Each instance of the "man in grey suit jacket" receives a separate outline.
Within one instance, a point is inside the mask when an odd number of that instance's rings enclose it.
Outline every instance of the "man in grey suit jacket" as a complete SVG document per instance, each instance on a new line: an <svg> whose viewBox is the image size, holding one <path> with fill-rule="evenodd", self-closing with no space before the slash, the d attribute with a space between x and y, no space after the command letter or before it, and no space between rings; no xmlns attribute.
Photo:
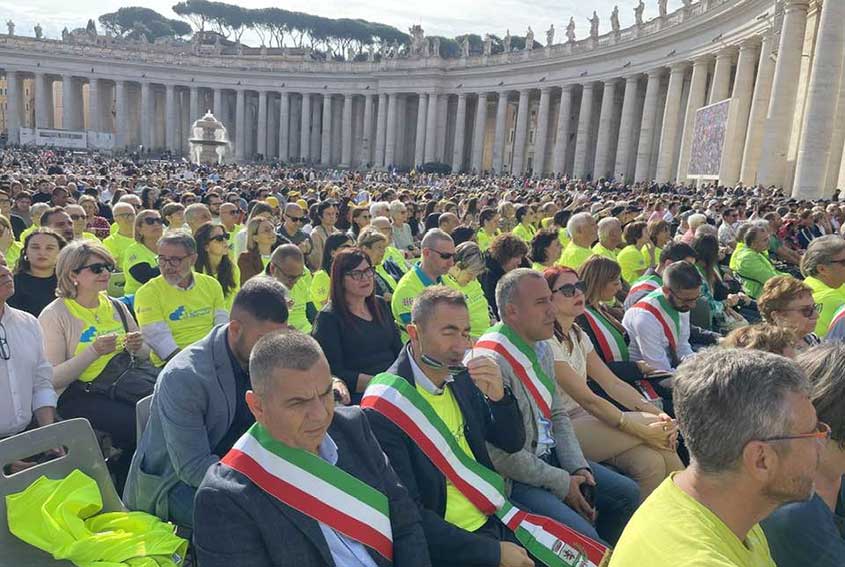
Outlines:
<svg viewBox="0 0 845 567"><path fill-rule="evenodd" d="M249 386L248 363L250 353L256 342L266 334L286 328L288 315L285 290L282 284L268 277L257 277L248 281L241 289L234 300L229 323L215 328L204 338L180 352L168 362L158 378L153 397L149 421L133 458L124 492L124 502L132 510L142 510L185 527L191 527L194 494L209 467L217 463L219 459L254 421L243 397Z"/></svg>
<svg viewBox="0 0 845 567"><path fill-rule="evenodd" d="M253 388L245 396L257 423L236 444L234 449L208 471L195 497L194 543L201 567L267 567L283 565L310 567L336 566L341 567L427 567L431 565L419 512L384 455L360 408L334 408L330 367L316 340L295 330L269 335L257 343L250 358L250 375ZM350 528L346 514L370 528L380 525L381 534L386 532L384 514L388 516L390 539L376 540ZM371 488L385 497L386 508L377 514L356 505ZM323 480L323 489L317 489L312 476ZM338 469L355 478L338 475Z"/></svg>

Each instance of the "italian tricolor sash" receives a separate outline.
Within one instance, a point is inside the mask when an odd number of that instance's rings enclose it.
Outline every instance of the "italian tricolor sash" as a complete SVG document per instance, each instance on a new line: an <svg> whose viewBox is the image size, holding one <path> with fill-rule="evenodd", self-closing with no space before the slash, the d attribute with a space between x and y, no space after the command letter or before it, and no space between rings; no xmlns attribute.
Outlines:
<svg viewBox="0 0 845 567"><path fill-rule="evenodd" d="M287 446L275 439L259 424L254 424L223 458L222 463L246 476L260 488L283 503L372 549L388 560L393 558L392 535L387 497L374 488L314 454Z"/></svg>
<svg viewBox="0 0 845 567"><path fill-rule="evenodd" d="M629 360L629 356L628 347L622 332L615 326L602 314L597 310L588 306L585 310L584 315L603 353L603 358L607 361L624 362Z"/></svg>
<svg viewBox="0 0 845 567"><path fill-rule="evenodd" d="M675 351L680 335L680 316L677 310L671 307L661 290L659 289L652 292L636 303L631 307L634 308L644 310L652 314L660 324L672 350Z"/></svg>
<svg viewBox="0 0 845 567"><path fill-rule="evenodd" d="M837 310L834 314L828 326L827 333L831 332L837 324L839 324L845 316L845 304L839 308Z"/></svg>
<svg viewBox="0 0 845 567"><path fill-rule="evenodd" d="M383 372L372 379L361 400L361 407L374 410L389 420L410 437L447 479L484 514L495 515L510 528L526 550L549 567L599 567L607 551L605 546L547 517L527 513L513 506L505 497L505 480L495 472L482 465L461 449L456 440L438 414L410 383L400 377Z"/></svg>
<svg viewBox="0 0 845 567"><path fill-rule="evenodd" d="M498 354L505 358L514 371L516 375L537 404L544 417L550 419L555 384L554 380L545 374L533 349L528 345L509 327L502 322L490 328L486 333L481 336L474 346L475 350L490 351Z"/></svg>
<svg viewBox="0 0 845 567"><path fill-rule="evenodd" d="M629 291L629 294L635 294L643 291L649 293L661 287L662 287L662 278L654 273L640 278L633 283Z"/></svg>

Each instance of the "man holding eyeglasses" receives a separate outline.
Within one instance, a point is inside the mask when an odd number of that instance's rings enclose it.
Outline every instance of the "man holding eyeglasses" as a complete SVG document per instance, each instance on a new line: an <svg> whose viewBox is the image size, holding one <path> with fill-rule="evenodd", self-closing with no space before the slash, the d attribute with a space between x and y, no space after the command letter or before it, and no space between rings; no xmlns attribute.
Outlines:
<svg viewBox="0 0 845 567"><path fill-rule="evenodd" d="M421 243L422 253L421 260L410 269L398 282L391 301L391 308L395 319L400 328L403 341L407 341L408 335L405 328L411 321L411 309L415 299L426 287L442 283L441 279L451 268L454 264L455 247L452 238L446 233L439 229L431 229L423 238Z"/></svg>
<svg viewBox="0 0 845 567"><path fill-rule="evenodd" d="M701 277L695 266L685 261L678 261L664 269L662 287L651 292L626 311L622 321L624 327L630 336L629 354L632 361L644 361L653 368L671 373L683 359L693 354L689 341L690 331L689 311L695 307L700 295Z"/></svg>
<svg viewBox="0 0 845 567"><path fill-rule="evenodd" d="M628 524L610 560L609 567L673 567L678 565L732 567L775 567L766 536L758 523L783 504L806 501L813 495L816 473L825 442L830 437L830 428L819 421L808 394L810 390L806 376L796 364L783 357L759 351L715 348L704 351L680 366L674 379L675 411L692 460L687 470L671 474L644 502ZM803 565L818 565L813 559ZM835 565L842 565L840 554Z"/></svg>
<svg viewBox="0 0 845 567"><path fill-rule="evenodd" d="M201 339L216 325L223 324L229 321L221 285L215 277L193 272L196 261L196 243L190 235L181 231L174 231L163 236L158 243L158 264L162 275L153 278L139 288L135 295L135 310L145 341L153 350L151 357L154 363L162 365L181 350Z"/></svg>
<svg viewBox="0 0 845 567"><path fill-rule="evenodd" d="M289 312L288 325L304 333L311 333L312 324L316 311L313 304L310 300L310 291L312 280L311 272L305 267L304 255L299 247L293 244L284 244L274 249L267 267L267 274L284 285L288 292L288 306Z"/></svg>

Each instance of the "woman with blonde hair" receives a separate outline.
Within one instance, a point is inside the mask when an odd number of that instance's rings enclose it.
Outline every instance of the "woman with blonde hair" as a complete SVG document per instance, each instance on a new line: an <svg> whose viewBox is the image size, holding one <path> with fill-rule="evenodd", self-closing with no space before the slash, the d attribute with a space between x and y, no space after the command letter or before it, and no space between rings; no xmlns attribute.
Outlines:
<svg viewBox="0 0 845 567"><path fill-rule="evenodd" d="M94 428L109 433L114 445L123 451L119 460L119 479L127 471L135 446L135 404L106 394L94 383L100 380L113 380L134 358L146 360L150 352L144 343L138 326L125 304L108 297L106 292L110 275L115 268L114 260L106 248L98 243L83 240L72 242L60 252L56 266L57 280L56 299L43 310L39 317L44 339L46 357L53 366L53 385L59 394L58 412L65 419L83 417L89 420Z"/></svg>
<svg viewBox="0 0 845 567"><path fill-rule="evenodd" d="M792 330L767 323L759 323L735 329L719 342L719 346L726 348L743 348L764 351L794 359L796 355L795 345L797 337Z"/></svg>
<svg viewBox="0 0 845 567"><path fill-rule="evenodd" d="M267 218L256 216L249 221L246 228L247 234L246 250L239 255L237 263L240 273L240 286L252 277L263 272L269 261L277 239L273 222Z"/></svg>

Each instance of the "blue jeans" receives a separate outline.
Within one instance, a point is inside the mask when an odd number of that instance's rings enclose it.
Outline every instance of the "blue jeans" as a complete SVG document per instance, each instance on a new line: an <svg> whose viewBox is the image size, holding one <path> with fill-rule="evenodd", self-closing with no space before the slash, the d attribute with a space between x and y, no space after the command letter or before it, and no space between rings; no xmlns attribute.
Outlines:
<svg viewBox="0 0 845 567"><path fill-rule="evenodd" d="M638 506L640 499L639 488L634 481L600 464L591 462L590 467L597 484L596 489L596 506L598 514L596 527L591 524L559 498L547 490L513 481L511 500L516 506L532 513L547 516L587 536L606 544L615 545L628 521Z"/></svg>
<svg viewBox="0 0 845 567"><path fill-rule="evenodd" d="M168 493L168 512L169 516L168 520L181 527L192 528L193 524L194 498L196 493L196 489L182 482L178 482Z"/></svg>

